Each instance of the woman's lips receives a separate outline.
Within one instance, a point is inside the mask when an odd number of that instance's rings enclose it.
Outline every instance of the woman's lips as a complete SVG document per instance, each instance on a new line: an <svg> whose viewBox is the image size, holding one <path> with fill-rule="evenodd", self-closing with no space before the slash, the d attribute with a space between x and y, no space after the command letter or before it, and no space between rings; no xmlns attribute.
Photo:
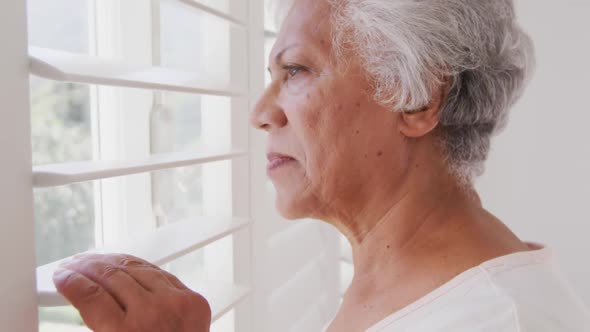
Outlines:
<svg viewBox="0 0 590 332"><path fill-rule="evenodd" d="M291 162L295 161L295 159L291 157L284 155L275 153L271 153L267 155L268 162L267 167L267 171L269 172L277 169Z"/></svg>

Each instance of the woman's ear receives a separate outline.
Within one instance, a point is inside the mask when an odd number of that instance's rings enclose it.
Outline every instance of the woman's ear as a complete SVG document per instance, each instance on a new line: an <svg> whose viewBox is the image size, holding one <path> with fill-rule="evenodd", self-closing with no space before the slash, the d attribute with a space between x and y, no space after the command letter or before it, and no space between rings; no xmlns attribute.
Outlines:
<svg viewBox="0 0 590 332"><path fill-rule="evenodd" d="M440 109L442 105L443 96L444 95L442 86L434 95L435 96L429 104L420 110L409 112L403 112L400 114L399 129L404 136L411 138L416 138L424 136L433 131L439 123L440 115Z"/></svg>

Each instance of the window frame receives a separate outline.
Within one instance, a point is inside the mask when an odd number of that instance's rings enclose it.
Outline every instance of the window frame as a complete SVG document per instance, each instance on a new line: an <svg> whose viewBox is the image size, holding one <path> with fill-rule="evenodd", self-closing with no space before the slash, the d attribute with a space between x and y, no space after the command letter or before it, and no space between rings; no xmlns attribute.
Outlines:
<svg viewBox="0 0 590 332"><path fill-rule="evenodd" d="M0 111L4 120L0 123L0 149L3 154L0 176L0 209L3 213L1 224L4 231L0 232L0 250L6 273L0 274L0 321L5 329L11 331L33 331L37 329L37 306L36 302L35 269L36 264L34 238L33 196L31 184L32 155L31 153L28 54L28 41L26 21L26 2L18 0L8 0L0 2L0 12L3 16L0 22L0 40L3 46L2 59L0 63L0 97L4 104Z"/></svg>

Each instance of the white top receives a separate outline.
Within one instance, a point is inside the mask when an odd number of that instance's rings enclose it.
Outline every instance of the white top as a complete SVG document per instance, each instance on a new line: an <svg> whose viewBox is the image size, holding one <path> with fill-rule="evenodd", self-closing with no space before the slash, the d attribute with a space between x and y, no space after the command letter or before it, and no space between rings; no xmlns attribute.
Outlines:
<svg viewBox="0 0 590 332"><path fill-rule="evenodd" d="M556 265L551 250L536 245L537 250L517 253L493 259L464 272L412 304L396 312L369 328L366 332L444 332L448 331L477 332L590 332L590 311L569 287Z"/></svg>

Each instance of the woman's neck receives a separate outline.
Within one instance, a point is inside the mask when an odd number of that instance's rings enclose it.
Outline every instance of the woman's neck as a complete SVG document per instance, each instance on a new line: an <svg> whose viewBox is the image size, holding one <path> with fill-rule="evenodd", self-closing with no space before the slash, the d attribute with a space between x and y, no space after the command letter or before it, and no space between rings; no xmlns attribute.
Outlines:
<svg viewBox="0 0 590 332"><path fill-rule="evenodd" d="M516 251L526 250L526 246L499 221L482 207L479 197L473 188L463 186L454 176L437 173L434 167L432 172L422 170L406 177L407 181L399 187L401 191L391 187L389 195L377 194L367 201L366 207L349 219L341 219L336 225L348 239L352 248L355 273L351 290L362 297L370 298L384 289L395 289L392 284L409 285L404 280L414 280L415 292L410 291L408 297L421 295L466 270L486 260Z"/></svg>
<svg viewBox="0 0 590 332"><path fill-rule="evenodd" d="M369 209L358 218L358 224L349 221L346 225L353 225L357 227L348 227L347 236L352 248L356 276L382 275L379 271L385 266L394 270L398 264L403 266L406 257L420 255L436 244L443 246L448 233L459 227L461 223L479 213L483 210L478 195L471 189L466 189L461 187L449 177L432 178L432 177L409 182L403 192L398 199L386 200L393 203L379 207L375 204L373 208Z"/></svg>

